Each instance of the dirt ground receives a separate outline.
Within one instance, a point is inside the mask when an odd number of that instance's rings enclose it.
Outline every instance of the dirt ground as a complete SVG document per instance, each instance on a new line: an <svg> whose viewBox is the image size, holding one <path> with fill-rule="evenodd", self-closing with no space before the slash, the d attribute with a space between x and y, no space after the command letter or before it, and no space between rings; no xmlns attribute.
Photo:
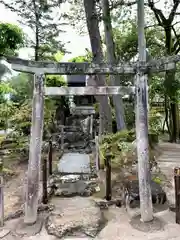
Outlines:
<svg viewBox="0 0 180 240"><path fill-rule="evenodd" d="M19 163L19 162L15 164L13 168L14 176L10 177L5 181L4 190L4 198L5 216L6 216L11 213L15 212L17 210L22 206L24 198L24 185L25 173L27 170L27 162L21 163Z"/></svg>
<svg viewBox="0 0 180 240"><path fill-rule="evenodd" d="M134 210L131 212L125 212L124 208L117 208L115 205L106 210L106 218L108 222L96 237L95 240L106 239L108 240L113 238L121 240L145 239L147 237L147 233L145 227L147 228L147 226L140 226L143 228L140 230L136 227L140 225L140 221L135 219L137 221L133 222L134 218L131 217L134 215ZM13 173L11 177L6 179L4 189L4 193L5 215L12 213L21 208L24 198L24 182L25 176L27 169L27 161L22 162L13 160L10 163L6 162L6 167L11 169ZM154 213L155 219L159 219L158 226L158 231L156 222L150 225L151 231L148 230L148 239L151 240L176 240L174 239L180 240L179 233L179 225L175 224L175 218L174 213L165 208L161 209L161 211L159 207L157 212L154 208ZM114 196L118 194L119 182L122 177L119 169L113 170L112 173L112 182L116 182L112 190ZM56 237L49 235L48 236L46 231L42 230L39 234L33 235L29 237L21 238L24 240L31 240L42 239L53 240L57 239ZM95 198L103 198L105 195L105 173L102 169L100 172L100 177L102 180L101 190ZM59 203L60 207L60 211L62 211L63 205L66 213L68 212L67 208L69 207L71 209L69 211L73 211L69 203L67 207L67 200L62 198L60 203L60 200L56 198L56 202L52 203L56 205L56 208ZM10 234L2 239L6 240L16 240L20 238L18 238ZM161 149L157 149L155 155L157 158ZM82 201L89 201L89 198L81 198ZM67 237L63 239L81 239L79 238L70 238ZM92 239L87 237L83 239ZM72 214L78 215L76 212ZM74 209L77 210L75 205ZM77 200L79 206L79 200ZM82 222L84 223L84 219Z"/></svg>
<svg viewBox="0 0 180 240"><path fill-rule="evenodd" d="M24 184L25 184L26 173L28 169L28 161L26 156L26 159L22 159L18 154L11 154L13 155L9 155L5 156L4 161L5 172L4 173L4 201L5 213L5 217L11 213L12 213L21 208L24 202L25 192ZM54 152L53 155L53 169L56 169L57 160L58 160L61 153ZM42 189L43 188L40 188L40 193Z"/></svg>
<svg viewBox="0 0 180 240"><path fill-rule="evenodd" d="M12 213L21 208L21 207L24 202L24 186L25 174L27 170L28 166L28 161L23 161L19 159L18 160L18 156L16 156L16 160L14 156L10 161L8 157L5 161L5 167L10 170L13 174L13 176L7 176L5 180L4 187L4 196L5 216L6 216L11 213ZM112 183L113 181L112 191L114 196L114 198L117 193L118 195L119 182L122 178L121 174L119 170L120 169L112 169ZM104 198L105 194L105 173L102 169L102 171L100 171L100 179L103 180L99 182L101 190L98 194L97 192L96 197ZM159 154L159 149L154 149L154 153L157 157ZM57 159L56 153L54 153L54 160ZM113 183L118 182L115 184Z"/></svg>

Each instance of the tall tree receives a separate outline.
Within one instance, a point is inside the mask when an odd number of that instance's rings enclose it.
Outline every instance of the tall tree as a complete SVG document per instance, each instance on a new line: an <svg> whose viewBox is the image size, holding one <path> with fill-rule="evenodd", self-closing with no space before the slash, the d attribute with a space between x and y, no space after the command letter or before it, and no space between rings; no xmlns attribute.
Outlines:
<svg viewBox="0 0 180 240"><path fill-rule="evenodd" d="M171 1L171 3L166 3L171 5L172 6L168 6L170 10L170 11L167 17L166 16L159 8L157 8L154 0L148 0L148 5L153 12L156 18L158 24L164 31L165 35L165 39L166 55L169 55L178 54L180 50L180 40L177 26L177 22L173 22L176 20L176 16L178 9L180 5L180 1L178 0ZM179 86L179 80L177 83L175 76L175 70L171 70L173 71L167 71L165 76L165 80L164 83L166 91L165 92L166 97L165 108L167 109L169 104L170 108L170 119L171 133L170 140L174 142L176 142L178 134L178 115L177 98Z"/></svg>
<svg viewBox="0 0 180 240"><path fill-rule="evenodd" d="M96 63L102 63L104 58L103 55L101 43L101 38L99 28L98 16L97 15L95 6L96 2L95 0L84 0L84 5L86 16L87 26L89 34L91 45L92 52L93 56L93 61ZM112 132L112 119L111 110L108 99L108 96L104 96L102 97L98 97L98 99L100 103L100 134L103 133L108 132ZM95 77L94 82L97 86L102 86L106 85L105 78L105 77L101 75ZM93 79L91 79L92 83Z"/></svg>
<svg viewBox="0 0 180 240"><path fill-rule="evenodd" d="M35 60L37 61L41 59L48 58L49 52L54 53L58 51L65 52L64 46L58 38L60 32L62 32L61 28L63 23L61 21L61 15L58 11L61 1L57 0L49 1L51 2L46 1L32 0L33 1L27 0L22 1L18 0L14 0L16 1L10 0L5 1L0 0L0 3L4 4L5 6L18 14L20 23L29 27L36 37L32 38L29 37L29 47L33 47L35 50Z"/></svg>
<svg viewBox="0 0 180 240"><path fill-rule="evenodd" d="M104 28L105 36L105 40L107 51L107 59L108 63L112 64L116 64L117 63L115 53L115 46L113 36L113 32L112 28L110 11L109 0L101 0L102 4L103 16ZM113 102L115 109L116 118L117 130L121 130L126 128L124 115L124 111L122 97L117 95L113 95ZM120 81L119 76L116 75L116 76L111 75L110 77L110 81L111 85L119 86L120 85Z"/></svg>
<svg viewBox="0 0 180 240"><path fill-rule="evenodd" d="M66 18L67 18L72 26L74 26L77 31L81 34L83 34L87 32L86 23L86 17L84 11L83 1L81 0L67 0L68 3L69 1L70 6L70 10L69 12L65 14ZM115 23L124 20L124 17L127 17L126 18L131 16L131 6L135 4L137 2L134 0L130 1L118 0L110 0L109 2L111 14L112 14L113 23ZM101 1L99 0L97 0L95 4L97 16L98 16L98 19L101 23L102 19L102 8Z"/></svg>

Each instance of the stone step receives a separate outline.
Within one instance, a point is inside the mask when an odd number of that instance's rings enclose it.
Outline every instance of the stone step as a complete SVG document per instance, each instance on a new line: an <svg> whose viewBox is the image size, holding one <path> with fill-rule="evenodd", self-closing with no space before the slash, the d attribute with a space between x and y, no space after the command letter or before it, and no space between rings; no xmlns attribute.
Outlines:
<svg viewBox="0 0 180 240"><path fill-rule="evenodd" d="M176 152L178 151L163 151L163 154L161 155L169 155L167 156L174 155L180 155L180 151Z"/></svg>
<svg viewBox="0 0 180 240"><path fill-rule="evenodd" d="M175 162L180 163L180 159L178 158L170 158L172 159L166 158L165 157L160 159L159 158L158 162L168 162L177 163Z"/></svg>
<svg viewBox="0 0 180 240"><path fill-rule="evenodd" d="M176 161L172 162L166 161L160 161L162 162L158 162L158 166L163 166L161 167L166 166L172 166L170 167L179 166L180 164L179 160L178 162Z"/></svg>
<svg viewBox="0 0 180 240"><path fill-rule="evenodd" d="M180 155L180 151L174 150L175 151L170 150L172 151L164 150L162 151L162 155L170 155L168 156L173 155Z"/></svg>
<svg viewBox="0 0 180 240"><path fill-rule="evenodd" d="M180 155L180 151L163 151L163 154L161 155L170 155L168 156L173 155Z"/></svg>

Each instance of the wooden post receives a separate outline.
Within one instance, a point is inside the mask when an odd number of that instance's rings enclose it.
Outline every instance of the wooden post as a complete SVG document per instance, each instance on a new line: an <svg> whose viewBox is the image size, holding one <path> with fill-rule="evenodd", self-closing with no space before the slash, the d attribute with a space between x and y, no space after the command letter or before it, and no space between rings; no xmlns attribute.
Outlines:
<svg viewBox="0 0 180 240"><path fill-rule="evenodd" d="M108 154L107 153L105 161L106 163L106 200L109 201L110 201L112 196L111 181L111 156L112 155Z"/></svg>
<svg viewBox="0 0 180 240"><path fill-rule="evenodd" d="M4 191L3 186L4 188L3 183L4 185L3 180L3 163L1 160L0 165L0 227L3 227L4 225Z"/></svg>
<svg viewBox="0 0 180 240"><path fill-rule="evenodd" d="M144 0L137 0L138 7L138 37L139 59L139 63L140 65L137 72L136 79L136 92L137 100L136 105L137 103L136 110L136 134L137 144L138 166L139 185L140 203L141 221L146 222L153 220L152 196L151 195L151 178L149 166L149 153L148 148L149 150L148 135L148 125L147 96L147 75L139 68L145 66L146 60L146 46L144 30Z"/></svg>
<svg viewBox="0 0 180 240"><path fill-rule="evenodd" d="M100 164L99 149L99 141L98 136L95 136L95 159L96 171L99 171L100 169Z"/></svg>
<svg viewBox="0 0 180 240"><path fill-rule="evenodd" d="M174 170L174 174L175 190L175 201L176 217L176 223L179 224L180 224L180 168L175 168Z"/></svg>
<svg viewBox="0 0 180 240"><path fill-rule="evenodd" d="M34 75L34 76L34 88L32 106L32 116L31 137L30 141L29 160L28 166L27 185L26 195L25 208L25 212L24 223L28 224L32 224L36 222L37 218L37 214L39 194L39 182L41 167L41 150L43 130L43 121L44 99L44 88L43 90L44 75L42 74Z"/></svg>
<svg viewBox="0 0 180 240"><path fill-rule="evenodd" d="M52 140L50 140L49 143L49 150L48 155L49 169L49 175L52 175L52 151L53 153L52 144Z"/></svg>
<svg viewBox="0 0 180 240"><path fill-rule="evenodd" d="M61 150L64 150L64 126L61 126Z"/></svg>
<svg viewBox="0 0 180 240"><path fill-rule="evenodd" d="M46 156L43 160L43 169L42 167L43 175L43 182L42 180L43 188L43 195L42 200L43 204L47 204L48 203L48 199L47 186L47 161Z"/></svg>

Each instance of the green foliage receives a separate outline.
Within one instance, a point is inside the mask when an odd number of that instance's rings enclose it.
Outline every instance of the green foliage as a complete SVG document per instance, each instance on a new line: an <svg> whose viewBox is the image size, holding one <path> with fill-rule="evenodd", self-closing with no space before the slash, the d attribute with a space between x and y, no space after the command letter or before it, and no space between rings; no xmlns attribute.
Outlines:
<svg viewBox="0 0 180 240"><path fill-rule="evenodd" d="M25 37L24 38L24 34L22 30L22 29L15 25L8 23L0 23L0 54L9 55L14 55L16 54L16 50L23 46Z"/></svg>
<svg viewBox="0 0 180 240"><path fill-rule="evenodd" d="M5 82L1 81L3 82L0 82L0 104L6 102L7 100L7 95L8 95L14 92L14 91L11 87L9 83Z"/></svg>
<svg viewBox="0 0 180 240"><path fill-rule="evenodd" d="M11 102L15 105L13 105L16 109L12 113L9 120L10 124L21 136L24 135L26 136L30 134L31 119L32 109L32 104L33 82L33 76L23 73L9 80L9 86L13 87L14 92L10 95ZM54 126L52 126L54 123L56 115L56 109L60 106L63 108L68 108L69 104L68 99L63 96L59 97L48 98L48 96L45 100L44 115L44 136L48 133L51 128L52 130ZM58 87L67 85L64 79L62 76L52 75L47 75L45 81L46 86L56 86Z"/></svg>
<svg viewBox="0 0 180 240"><path fill-rule="evenodd" d="M149 115L149 133L153 133L159 135L162 130L162 115L158 112L155 110L151 109Z"/></svg>
<svg viewBox="0 0 180 240"><path fill-rule="evenodd" d="M136 56L138 52L138 45L137 24L131 21L127 21L129 22L125 22L124 27L120 29L119 27L113 29L113 35L115 44L116 52L117 59L121 61L124 60L124 61L128 61L132 60L132 58ZM162 56L165 50L164 43L164 35L161 30L161 29L157 28L153 27L155 28L146 29L146 39L147 47L151 56Z"/></svg>
<svg viewBox="0 0 180 240"><path fill-rule="evenodd" d="M134 161L134 148L132 144L132 143L135 139L135 135L134 130L130 130L132 131L125 131L117 132L116 134L112 134L104 136L102 139L100 147L101 164L103 164L103 162L107 153L109 154L110 153L112 157L112 167L122 166L131 162L131 164L133 159Z"/></svg>
<svg viewBox="0 0 180 240"><path fill-rule="evenodd" d="M158 101L156 100L157 96L159 99L159 97L163 99L164 98L165 88L163 84L164 80L164 78L159 75L153 75L150 80L149 87L149 99L150 103L154 101Z"/></svg>
<svg viewBox="0 0 180 240"><path fill-rule="evenodd" d="M53 75L47 75L45 80L45 84L48 88L48 86L51 87L49 86L53 87L55 86L57 87L66 86L66 84L65 80L63 76Z"/></svg>
<svg viewBox="0 0 180 240"><path fill-rule="evenodd" d="M92 54L87 48L86 50L86 54L84 55L75 57L69 60L69 62L91 62L92 60Z"/></svg>
<svg viewBox="0 0 180 240"><path fill-rule="evenodd" d="M65 110L68 110L69 108L69 99L65 96L57 96L59 97L54 97L48 100L49 99L46 99L47 103L49 101L51 101L54 106L55 109L58 109L60 107ZM51 87L55 86L57 87L66 86L67 84L67 82L65 82L64 77L55 75L48 75L50 76L46 76L46 86L51 86Z"/></svg>
<svg viewBox="0 0 180 240"><path fill-rule="evenodd" d="M32 99L33 87L33 79L34 79L33 75L28 74L24 73L20 73L20 74L16 76L11 78L8 82L9 82L9 84L14 91L14 92L10 94L10 100L20 105L21 104L28 99Z"/></svg>
<svg viewBox="0 0 180 240"><path fill-rule="evenodd" d="M11 125L14 126L15 131L19 132L21 136L22 135L28 135L30 133L31 117L32 108L31 105L32 104L30 100L26 100L17 108L17 112L16 110L11 118Z"/></svg>
<svg viewBox="0 0 180 240"><path fill-rule="evenodd" d="M137 151L136 146L132 143L134 142L136 138L135 129L128 130L126 130L112 134L107 135L102 137L102 139L100 145L100 156L101 166L105 165L104 164L104 160L106 155L109 154L111 155L111 160L112 168L125 168L129 166L131 167L133 163L137 161ZM156 142L149 134L149 154L150 162L154 162L154 159L155 153L153 149L153 144L158 142Z"/></svg>
<svg viewBox="0 0 180 240"><path fill-rule="evenodd" d="M111 144L114 142L118 141L133 142L131 141L135 140L135 136L134 129L133 129L129 131L128 130L124 130L116 133L114 134L110 134L103 136L101 142L102 144L106 143Z"/></svg>
<svg viewBox="0 0 180 240"><path fill-rule="evenodd" d="M135 128L135 111L134 104L132 104L128 103L130 104L124 104L125 108L124 106L125 117L126 127L129 129Z"/></svg>
<svg viewBox="0 0 180 240"><path fill-rule="evenodd" d="M6 130L8 126L9 119L13 116L14 112L17 110L13 103L10 101L5 101L1 103L0 104L0 117L1 115L0 122L0 128Z"/></svg>

